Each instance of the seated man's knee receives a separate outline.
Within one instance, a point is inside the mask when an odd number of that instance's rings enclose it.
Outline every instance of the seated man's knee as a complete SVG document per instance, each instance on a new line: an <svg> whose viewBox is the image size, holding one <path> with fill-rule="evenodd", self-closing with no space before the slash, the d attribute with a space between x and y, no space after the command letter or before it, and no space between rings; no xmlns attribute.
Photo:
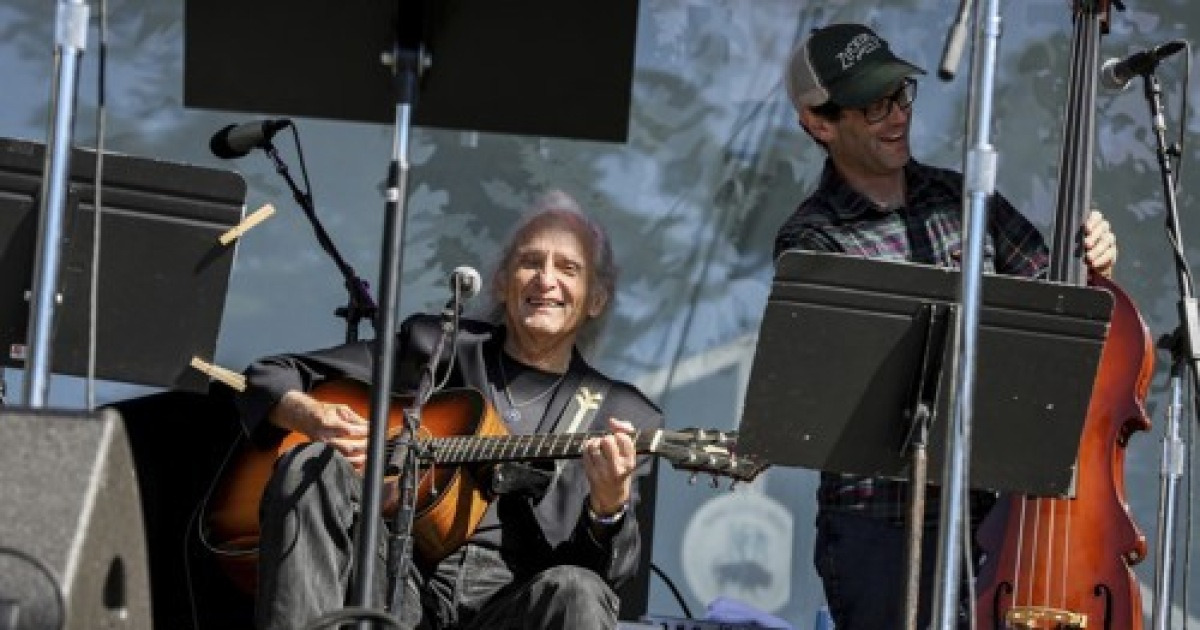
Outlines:
<svg viewBox="0 0 1200 630"><path fill-rule="evenodd" d="M574 565L559 565L546 570L539 576L538 581L549 595L555 598L561 606L578 607L608 611L615 615L617 608L617 596L611 587L594 571Z"/></svg>
<svg viewBox="0 0 1200 630"><path fill-rule="evenodd" d="M298 445L280 456L277 460L266 491L266 497L294 497L316 486L326 487L337 486L344 486L353 474L352 466L328 444L313 442Z"/></svg>

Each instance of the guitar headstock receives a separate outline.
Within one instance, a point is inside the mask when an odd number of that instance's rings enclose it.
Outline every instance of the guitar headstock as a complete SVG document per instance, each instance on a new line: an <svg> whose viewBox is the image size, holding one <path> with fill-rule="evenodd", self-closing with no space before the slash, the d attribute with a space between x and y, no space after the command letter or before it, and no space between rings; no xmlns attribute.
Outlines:
<svg viewBox="0 0 1200 630"><path fill-rule="evenodd" d="M674 468L695 473L705 473L732 478L736 481L751 481L770 465L753 457L736 453L737 432L691 428L680 430L664 430L659 433L659 439L652 451L670 462Z"/></svg>

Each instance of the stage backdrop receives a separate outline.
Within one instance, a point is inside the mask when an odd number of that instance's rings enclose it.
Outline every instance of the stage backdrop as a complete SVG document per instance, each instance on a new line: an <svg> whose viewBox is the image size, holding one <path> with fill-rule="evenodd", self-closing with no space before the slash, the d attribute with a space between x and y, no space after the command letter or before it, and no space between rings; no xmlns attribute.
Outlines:
<svg viewBox="0 0 1200 630"><path fill-rule="evenodd" d="M447 272L459 264L484 268L518 214L541 189L558 186L574 195L612 230L622 271L615 307L594 360L605 370L642 385L666 409L669 426L736 427L772 269L772 238L779 225L817 181L824 157L798 127L781 85L780 68L789 48L810 28L838 21L863 21L878 27L899 53L932 71L921 81L912 136L915 154L932 165L961 165L968 62L964 57L957 80L945 83L934 74L954 7L939 1L642 0L638 8L628 139L619 143L428 128L413 129L401 313L437 307L446 299ZM269 160L259 152L229 163L208 154L208 137L225 125L278 114L184 108L184 0L108 0L106 142L110 150L241 171L250 184L249 211L271 202L279 212L241 239L215 359L233 370L266 353L337 344L347 331L333 312L347 301L341 278ZM738 598L807 628L823 598L811 566L814 476L811 471L772 469L752 486L733 493L687 484L685 476L664 468L660 478L653 560L678 585L695 615L719 595ZM997 72L994 142L999 153L998 188L1043 228L1051 219L1071 22L1062 0L1007 2ZM1163 228L1163 202L1146 104L1138 89L1100 95L1096 110L1098 138L1094 198L1121 237L1118 280L1133 295L1156 338L1176 327L1176 280ZM384 179L394 137L391 125L296 118L319 215L351 266L375 286L380 262ZM0 5L0 135L45 141L51 80L55 3L43 0L10 0ZM1106 58L1200 32L1200 15L1187 0L1145 0L1116 15L1102 52ZM1149 403L1157 429L1133 437L1128 464L1128 499L1143 532L1154 536L1166 358L1161 356ZM99 31L93 18L80 88L76 129L79 144L91 147L97 138ZM1200 217L1192 180L1198 145L1188 134L1180 200L1188 256L1195 261ZM1161 67L1172 136L1176 133L1185 68L1181 54ZM683 615L661 579L653 578L650 603L652 614ZM83 404L77 379L54 379L53 401L69 407ZM295 176L300 168L289 132L275 139ZM102 401L131 396L143 391L113 383L102 389ZM556 101L554 82L540 84L543 101ZM5 373L11 391L20 391L20 371ZM1149 589L1152 561L1137 569ZM298 96L322 86L292 84ZM1200 590L1192 590L1193 616L1200 609ZM286 11L274 28L290 29Z"/></svg>

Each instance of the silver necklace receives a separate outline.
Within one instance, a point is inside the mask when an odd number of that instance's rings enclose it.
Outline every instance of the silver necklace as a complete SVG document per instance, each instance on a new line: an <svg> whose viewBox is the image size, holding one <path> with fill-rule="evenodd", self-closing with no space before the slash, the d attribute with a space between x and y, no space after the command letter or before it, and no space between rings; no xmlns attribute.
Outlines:
<svg viewBox="0 0 1200 630"><path fill-rule="evenodd" d="M503 415L505 420L512 425L522 420L522 414L518 407L525 407L541 400L557 389L565 377L567 372L563 372L548 388L529 399L519 403L514 400L510 390L510 384L503 365L503 358L500 354L502 350L496 354L496 362L500 373L503 393L508 403L508 408Z"/></svg>

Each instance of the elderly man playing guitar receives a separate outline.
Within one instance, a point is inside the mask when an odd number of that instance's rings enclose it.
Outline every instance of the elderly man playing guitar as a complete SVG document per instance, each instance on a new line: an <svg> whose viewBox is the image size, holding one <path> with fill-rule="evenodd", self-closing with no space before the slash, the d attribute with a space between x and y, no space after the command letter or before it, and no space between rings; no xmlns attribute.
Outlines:
<svg viewBox="0 0 1200 630"><path fill-rule="evenodd" d="M641 534L631 509L637 500L634 478L650 469L634 436L662 425L661 412L633 386L607 378L586 363L578 347L580 338L613 302L615 269L607 235L563 192L546 194L518 226L502 253L488 291L495 305L493 321L462 320L454 351L443 357L443 368L451 366L447 386L477 392L513 437L554 432L590 432L567 459L473 467L462 474L475 482L488 498L460 542L416 537L417 552L405 581L401 607L393 612L402 628L614 628L619 604L615 590L638 570ZM321 392L342 382L366 381L372 370L371 342L358 342L324 350L261 359L246 369L247 388L236 401L247 433L259 444L277 443L286 434L302 436L301 443L279 457L262 496L256 614L261 629L302 629L324 614L343 607L351 571L368 426L360 407ZM413 391L441 332L439 318L419 314L404 322L396 340L396 394ZM383 602L385 575L379 570L375 591ZM395 480L385 483L385 496L395 497ZM395 500L385 502L385 515L395 510Z"/></svg>

